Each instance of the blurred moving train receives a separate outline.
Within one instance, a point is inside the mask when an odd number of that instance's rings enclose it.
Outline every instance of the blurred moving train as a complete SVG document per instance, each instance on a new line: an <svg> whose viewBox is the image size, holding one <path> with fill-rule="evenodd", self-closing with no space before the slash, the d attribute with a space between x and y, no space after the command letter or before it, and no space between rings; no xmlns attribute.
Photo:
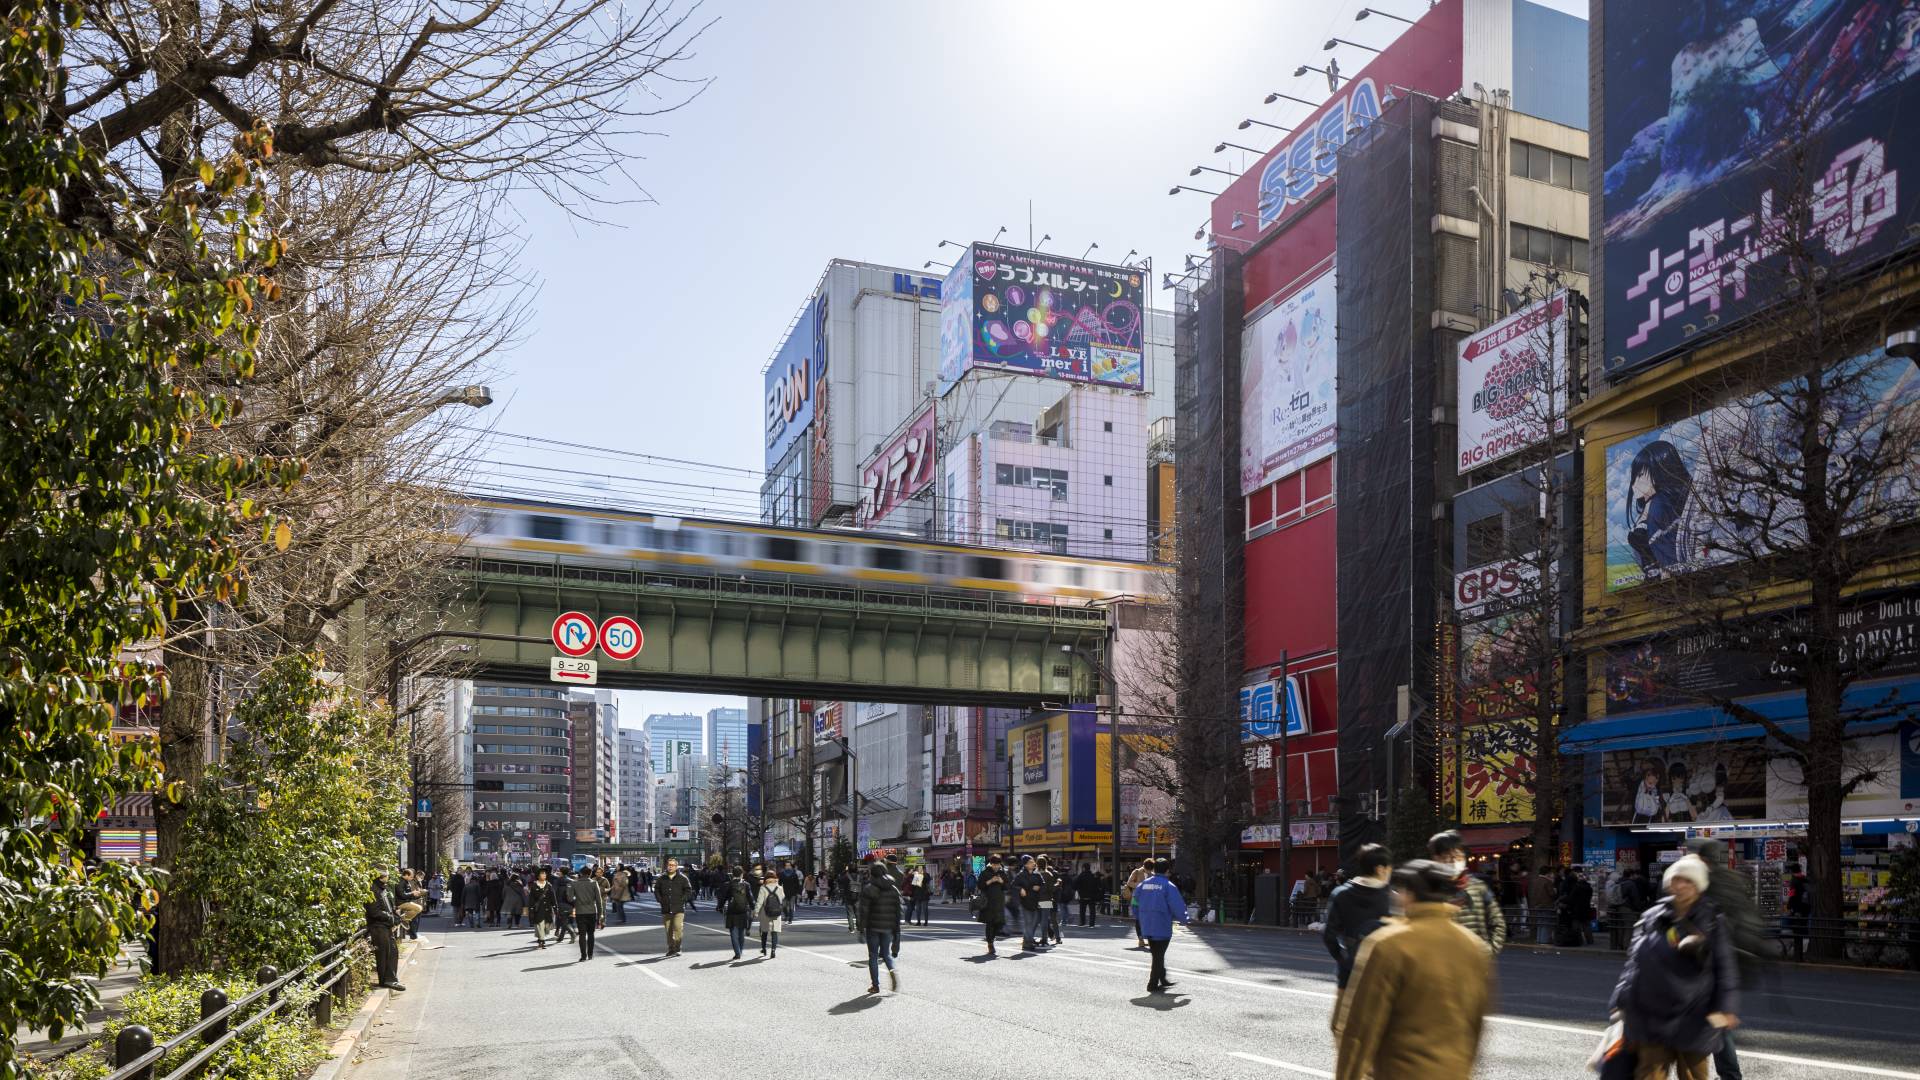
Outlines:
<svg viewBox="0 0 1920 1080"><path fill-rule="evenodd" d="M1066 601L1100 600L1122 595L1158 596L1167 568L1149 563L957 546L868 531L819 531L687 517L677 517L540 502L469 498L463 524L464 546L477 554L509 557L537 552L606 560L610 565L634 560L698 570L774 574L967 590L986 590Z"/></svg>

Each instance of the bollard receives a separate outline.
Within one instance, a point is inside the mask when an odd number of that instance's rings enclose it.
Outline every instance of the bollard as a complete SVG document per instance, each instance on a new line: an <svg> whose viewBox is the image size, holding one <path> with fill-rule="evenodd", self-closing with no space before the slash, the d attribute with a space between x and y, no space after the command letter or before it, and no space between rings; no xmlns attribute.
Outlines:
<svg viewBox="0 0 1920 1080"><path fill-rule="evenodd" d="M262 986L270 985L279 978L279 973L276 967L270 964L263 964L256 973L256 984ZM282 992L276 988L268 993L267 1000L269 1005L278 1004Z"/></svg>
<svg viewBox="0 0 1920 1080"><path fill-rule="evenodd" d="M125 1067L152 1050L154 1044L151 1031L143 1025L130 1024L120 1030L116 1037L114 1047L114 1064L116 1069ZM151 1080L153 1067L149 1065L132 1075L128 1080Z"/></svg>
<svg viewBox="0 0 1920 1080"><path fill-rule="evenodd" d="M331 993L322 993L315 1000L311 1008L313 1021L318 1027L325 1028L331 1027L333 998Z"/></svg>
<svg viewBox="0 0 1920 1080"><path fill-rule="evenodd" d="M226 993L218 988L209 988L200 996L202 1021L213 1016L227 1006L228 1000ZM210 1044L226 1034L228 1027L227 1019L223 1018L209 1027L202 1035L203 1041Z"/></svg>

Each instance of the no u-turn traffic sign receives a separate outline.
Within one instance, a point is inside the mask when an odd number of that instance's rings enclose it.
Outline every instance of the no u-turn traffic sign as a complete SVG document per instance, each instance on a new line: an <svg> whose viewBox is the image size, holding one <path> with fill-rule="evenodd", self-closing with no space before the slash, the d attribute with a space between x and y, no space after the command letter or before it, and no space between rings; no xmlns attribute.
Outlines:
<svg viewBox="0 0 1920 1080"><path fill-rule="evenodd" d="M551 640L556 649L570 657L583 657L592 652L597 643L598 632L594 619L579 611L569 611L558 616L552 625Z"/></svg>

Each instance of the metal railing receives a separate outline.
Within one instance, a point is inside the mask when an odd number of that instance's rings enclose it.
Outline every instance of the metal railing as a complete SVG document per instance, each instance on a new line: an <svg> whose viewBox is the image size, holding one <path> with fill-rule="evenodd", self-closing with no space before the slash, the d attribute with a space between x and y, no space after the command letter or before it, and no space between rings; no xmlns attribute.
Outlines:
<svg viewBox="0 0 1920 1080"><path fill-rule="evenodd" d="M251 1029L284 1011L293 999L284 995L286 987L307 982L326 989L311 1006L314 1022L322 1028L331 1024L334 1004L345 1005L351 992L351 964L356 944L367 939L367 929L352 933L283 976L271 965L263 965L256 974L258 988L238 1001L230 1001L223 989L208 988L201 996L201 1021L157 1047L152 1032L143 1025L129 1024L118 1031L113 1048L114 1069L104 1080L187 1080L200 1075L219 1053ZM198 1052L163 1077L155 1077L155 1067L167 1056L197 1041L202 1044ZM236 1026L231 1022L263 1000L264 1004Z"/></svg>

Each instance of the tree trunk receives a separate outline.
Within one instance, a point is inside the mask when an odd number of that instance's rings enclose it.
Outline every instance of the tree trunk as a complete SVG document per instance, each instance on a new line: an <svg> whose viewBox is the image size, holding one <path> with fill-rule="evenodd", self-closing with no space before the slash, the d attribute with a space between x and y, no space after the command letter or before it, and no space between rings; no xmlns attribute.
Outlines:
<svg viewBox="0 0 1920 1080"><path fill-rule="evenodd" d="M1813 926L1811 956L1820 959L1839 959L1845 950L1837 932L1833 932L1842 916L1843 887L1840 851L1843 778L1844 719L1840 714L1840 680L1837 666L1812 659L1807 672L1806 698L1809 732L1804 776L1808 802L1807 843L1808 875L1811 881Z"/></svg>
<svg viewBox="0 0 1920 1080"><path fill-rule="evenodd" d="M164 655L170 692L161 707L159 735L164 787L177 791L180 802L172 802L163 795L156 800L157 865L171 874L186 839L187 802L204 778L207 761L209 671L207 662L195 647L169 648ZM157 974L178 975L194 965L203 920L197 903L183 896L169 884L163 883L156 915L157 955L149 959Z"/></svg>

